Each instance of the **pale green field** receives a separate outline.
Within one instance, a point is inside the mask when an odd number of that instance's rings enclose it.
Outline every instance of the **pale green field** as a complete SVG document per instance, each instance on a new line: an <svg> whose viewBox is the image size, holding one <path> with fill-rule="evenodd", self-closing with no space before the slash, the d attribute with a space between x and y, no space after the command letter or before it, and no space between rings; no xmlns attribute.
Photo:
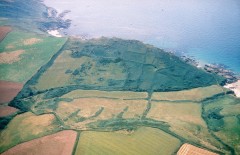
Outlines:
<svg viewBox="0 0 240 155"><path fill-rule="evenodd" d="M220 86L216 85L212 85L212 86L205 87L201 87L188 90L179 91L167 92L157 92L153 93L152 98L152 100L160 100L177 101L185 101L183 100L192 101L200 101L204 99L220 93L222 93L226 91L226 89Z"/></svg>
<svg viewBox="0 0 240 155"><path fill-rule="evenodd" d="M181 144L179 140L164 132L158 129L142 127L135 132L130 134L126 134L119 132L105 132L85 131L80 134L80 138L76 150L76 155L97 155L95 154L102 155L140 155L160 155L158 154L169 155L174 154L180 146Z"/></svg>
<svg viewBox="0 0 240 155"><path fill-rule="evenodd" d="M50 134L54 133L59 130L59 126L56 121L54 115L50 114L48 114L37 116L31 113L32 112L28 112L20 115L17 115L7 126L7 128L6 128L0 132L0 138L1 136L0 145L0 153L20 143L34 139Z"/></svg>
<svg viewBox="0 0 240 155"><path fill-rule="evenodd" d="M79 98L98 97L107 98L111 98L128 99L145 99L149 96L148 95L146 92L142 92L124 91L108 91L90 90L76 90L62 96L64 98L70 98L74 99Z"/></svg>
<svg viewBox="0 0 240 155"><path fill-rule="evenodd" d="M62 46L66 41L66 38L61 38L49 37L46 35L41 35L34 33L26 32L22 30L14 29L13 31L9 33L5 39L0 43L0 53L4 52L9 53L20 50L25 51L19 56L19 60L16 61L12 63L0 63L0 80L12 81L17 82L25 82L31 78L37 71L40 67L48 62L51 58Z"/></svg>

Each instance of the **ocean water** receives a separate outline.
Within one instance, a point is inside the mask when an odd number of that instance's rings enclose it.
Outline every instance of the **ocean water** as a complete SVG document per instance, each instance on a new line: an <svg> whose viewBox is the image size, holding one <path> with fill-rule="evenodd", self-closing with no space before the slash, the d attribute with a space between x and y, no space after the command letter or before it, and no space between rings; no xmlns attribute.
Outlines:
<svg viewBox="0 0 240 155"><path fill-rule="evenodd" d="M44 3L48 6L55 8L60 12L64 10L72 10L66 17L72 20L72 25L66 32L70 35L78 36L79 35L91 38L104 36L109 37L117 37L127 39L134 39L142 41L167 50L171 50L177 52L193 57L206 63L219 63L227 65L235 72L240 73L240 0L151 0L123 0L119 1L113 0L60 0L45 0Z"/></svg>

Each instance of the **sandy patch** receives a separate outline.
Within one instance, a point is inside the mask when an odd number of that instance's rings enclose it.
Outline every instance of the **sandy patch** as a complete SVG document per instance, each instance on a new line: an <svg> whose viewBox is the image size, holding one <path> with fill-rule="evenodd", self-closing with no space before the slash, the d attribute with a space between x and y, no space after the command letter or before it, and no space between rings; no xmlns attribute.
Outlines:
<svg viewBox="0 0 240 155"><path fill-rule="evenodd" d="M240 98L240 80L237 81L237 82L225 85L224 87L229 89L233 91L234 91L234 92L236 96L236 97Z"/></svg>
<svg viewBox="0 0 240 155"><path fill-rule="evenodd" d="M14 82L2 81L0 81L0 103L7 103L11 101L19 92L22 89L23 85L24 84Z"/></svg>
<svg viewBox="0 0 240 155"><path fill-rule="evenodd" d="M0 109L0 117L8 116L16 112L17 111L19 110L13 107L7 106L1 106Z"/></svg>
<svg viewBox="0 0 240 155"><path fill-rule="evenodd" d="M39 155L43 155L47 154L52 155L71 155L74 147L75 141L77 136L77 132L68 130L69 131L62 131L55 134L54 134L40 138L27 142L20 144L8 150L1 155L17 155L15 154L22 155L30 154Z"/></svg>
<svg viewBox="0 0 240 155"><path fill-rule="evenodd" d="M218 154L202 149L186 143L184 144L183 144L177 153L177 155L218 155Z"/></svg>
<svg viewBox="0 0 240 155"><path fill-rule="evenodd" d="M27 39L23 41L23 44L26 45L32 45L37 43L43 40L36 38L29 38L31 39Z"/></svg>
<svg viewBox="0 0 240 155"><path fill-rule="evenodd" d="M24 53L26 51L22 50L15 50L17 51L7 52L0 53L0 63L9 64L11 64L20 60L20 55Z"/></svg>
<svg viewBox="0 0 240 155"><path fill-rule="evenodd" d="M51 35L57 37L62 37L58 30L48 30L47 32Z"/></svg>
<svg viewBox="0 0 240 155"><path fill-rule="evenodd" d="M7 26L0 26L0 42L5 38L8 33L12 31L11 27Z"/></svg>

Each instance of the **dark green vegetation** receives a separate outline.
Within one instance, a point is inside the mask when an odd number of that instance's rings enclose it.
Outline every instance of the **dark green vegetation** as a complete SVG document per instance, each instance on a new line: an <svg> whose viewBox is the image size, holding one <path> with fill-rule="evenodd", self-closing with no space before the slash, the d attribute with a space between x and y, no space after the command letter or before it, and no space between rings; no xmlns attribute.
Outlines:
<svg viewBox="0 0 240 155"><path fill-rule="evenodd" d="M101 38L101 39L86 41L82 41L75 39L69 39L62 49L58 53L53 56L51 60L38 71L27 83L17 98L23 98L41 93L46 92L45 97L47 98L58 97L66 93L76 89L86 89L109 90L109 91L116 90L124 91L128 90L133 91L145 91L149 92L158 91L173 91L207 86L220 83L224 80L216 75L209 74L192 66L185 63L177 57L152 46L143 44L141 42L129 40L113 39Z"/></svg>
<svg viewBox="0 0 240 155"><path fill-rule="evenodd" d="M239 120L240 110L240 99L237 99L231 96L225 95L227 96L218 96L210 100L204 101L203 104L203 111L202 115L204 119L205 119L211 133L224 143L225 146L231 149L232 153L234 152L234 148L236 153L240 152L239 144L240 134L240 124Z"/></svg>

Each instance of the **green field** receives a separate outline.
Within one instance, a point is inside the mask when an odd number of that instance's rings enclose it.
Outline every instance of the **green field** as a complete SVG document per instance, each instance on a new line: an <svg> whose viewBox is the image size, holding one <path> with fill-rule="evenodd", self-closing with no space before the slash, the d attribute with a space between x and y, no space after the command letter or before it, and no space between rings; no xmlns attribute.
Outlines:
<svg viewBox="0 0 240 155"><path fill-rule="evenodd" d="M29 112L17 116L9 123L5 129L0 131L0 137L1 141L0 142L0 153L18 144L47 135L54 133L58 131L59 131L59 125L56 120L54 116L55 115L49 114L37 116Z"/></svg>
<svg viewBox="0 0 240 155"><path fill-rule="evenodd" d="M110 155L114 154L119 155L125 154L126 155L144 155L148 154L155 155L163 154L168 155L172 154L177 151L180 146L181 142L177 139L166 133L158 129L143 127L132 133L127 133L127 131L111 132L105 132L85 131L80 134L80 138L76 150L76 155L96 155L94 154L103 155Z"/></svg>
<svg viewBox="0 0 240 155"><path fill-rule="evenodd" d="M142 92L124 91L108 91L90 90L74 90L76 91L71 91L71 92L66 94L61 97L66 98L70 98L74 99L79 98L88 98L92 97L109 98L127 99L146 99L148 96L147 92Z"/></svg>
<svg viewBox="0 0 240 155"><path fill-rule="evenodd" d="M8 34L6 38L0 43L0 53L10 53L16 51L23 51L21 55L19 56L18 60L11 63L0 63L0 80L19 82L24 83L32 77L37 71L41 66L48 62L51 58L63 45L66 41L66 38L61 38L49 37L46 35L42 35L21 30L14 28L14 30Z"/></svg>
<svg viewBox="0 0 240 155"><path fill-rule="evenodd" d="M188 90L179 91L169 92L157 92L153 93L152 98L152 100L157 100L178 101L200 101L213 96L222 93L224 93L228 90L218 85L213 85L211 86L205 87L201 87Z"/></svg>

